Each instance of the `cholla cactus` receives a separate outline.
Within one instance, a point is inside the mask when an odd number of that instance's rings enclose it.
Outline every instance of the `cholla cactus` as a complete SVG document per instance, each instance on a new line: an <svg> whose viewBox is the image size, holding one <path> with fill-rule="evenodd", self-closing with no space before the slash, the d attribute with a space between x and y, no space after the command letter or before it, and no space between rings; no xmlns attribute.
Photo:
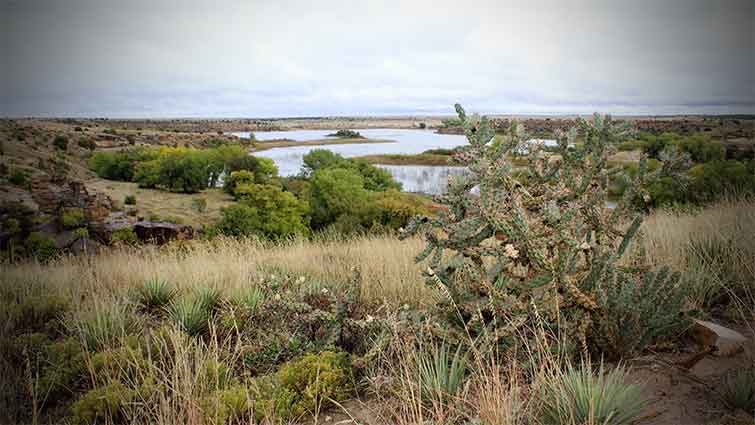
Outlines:
<svg viewBox="0 0 755 425"><path fill-rule="evenodd" d="M558 134L556 153L546 153L538 143L530 143L522 126L514 121L505 134L496 136L485 117L469 117L458 103L456 109L469 143L456 158L469 165L469 173L451 178L447 193L435 199L443 207L436 218L425 218L411 222L406 234L424 231L428 244L416 261L431 258L427 272L428 282L441 290L452 303L450 312L461 319L472 336L487 335L503 343L536 315L564 340L579 343L584 351L593 319L597 317L600 286L616 279L618 261L639 229L648 197L643 188L654 176L647 172L644 157L640 162L639 172L613 210L606 209L607 188L612 172L606 165L615 145L629 133L630 127L616 123L608 116L595 115L592 121L578 120L579 128ZM514 156L526 161L526 167L517 167L511 162ZM654 174L670 173L670 161Z"/></svg>

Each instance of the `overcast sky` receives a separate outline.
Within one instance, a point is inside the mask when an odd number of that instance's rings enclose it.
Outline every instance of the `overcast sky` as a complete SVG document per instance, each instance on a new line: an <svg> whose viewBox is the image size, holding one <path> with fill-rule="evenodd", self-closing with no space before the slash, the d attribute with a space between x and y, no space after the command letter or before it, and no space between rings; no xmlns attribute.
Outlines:
<svg viewBox="0 0 755 425"><path fill-rule="evenodd" d="M423 114L451 114L454 101L484 113L572 113L609 112L617 114L722 113L755 113L755 0L506 1L384 0L303 1L287 0L247 1L0 0L2 116L227 117Z"/></svg>

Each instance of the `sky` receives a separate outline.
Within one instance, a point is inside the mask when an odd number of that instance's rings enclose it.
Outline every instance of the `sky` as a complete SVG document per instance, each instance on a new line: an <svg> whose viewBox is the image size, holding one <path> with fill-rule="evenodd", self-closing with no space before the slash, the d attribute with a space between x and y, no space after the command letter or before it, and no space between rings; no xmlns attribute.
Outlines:
<svg viewBox="0 0 755 425"><path fill-rule="evenodd" d="M318 0L175 1L163 0L0 0L0 85L0 116L112 117L116 118L169 117L253 117L453 114L453 103L460 102L469 110L490 114L570 114L583 113L644 114L755 113L755 0L586 0L582 1L502 0Z"/></svg>

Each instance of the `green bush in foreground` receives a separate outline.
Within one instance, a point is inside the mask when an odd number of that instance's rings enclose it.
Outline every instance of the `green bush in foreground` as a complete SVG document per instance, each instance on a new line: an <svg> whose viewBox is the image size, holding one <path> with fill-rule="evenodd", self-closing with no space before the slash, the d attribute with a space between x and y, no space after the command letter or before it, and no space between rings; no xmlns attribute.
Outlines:
<svg viewBox="0 0 755 425"><path fill-rule="evenodd" d="M127 205L136 205L136 199L135 195L126 195L124 199L124 204Z"/></svg>

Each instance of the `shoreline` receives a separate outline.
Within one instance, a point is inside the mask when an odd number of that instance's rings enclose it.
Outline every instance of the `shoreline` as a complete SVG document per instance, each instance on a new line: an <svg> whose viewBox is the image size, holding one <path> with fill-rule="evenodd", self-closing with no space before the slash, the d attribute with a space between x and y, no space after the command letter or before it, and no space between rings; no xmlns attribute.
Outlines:
<svg viewBox="0 0 755 425"><path fill-rule="evenodd" d="M358 144L370 144L397 143L393 140L391 140L360 138L349 138L347 139L323 139L303 141L298 141L287 139L264 141L259 141L255 142L254 146L250 151L251 153L263 151L276 148L282 148L302 146L320 146L335 145Z"/></svg>

